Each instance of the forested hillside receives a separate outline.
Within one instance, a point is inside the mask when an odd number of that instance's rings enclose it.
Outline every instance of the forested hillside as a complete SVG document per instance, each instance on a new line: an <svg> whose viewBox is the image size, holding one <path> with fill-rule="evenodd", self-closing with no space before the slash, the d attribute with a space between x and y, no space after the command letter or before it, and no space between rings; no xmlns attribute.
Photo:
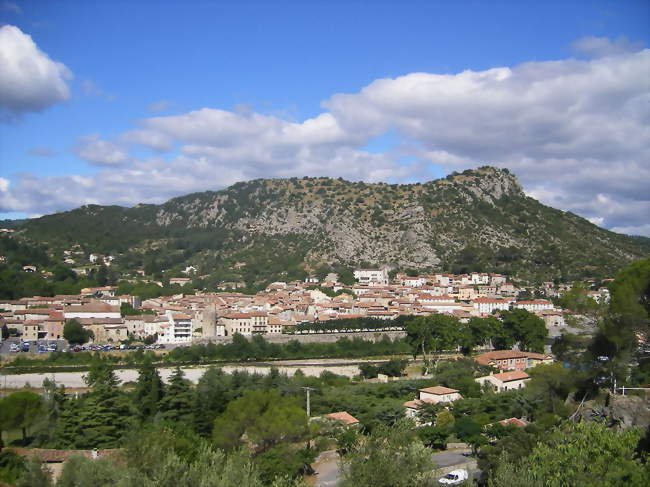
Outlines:
<svg viewBox="0 0 650 487"><path fill-rule="evenodd" d="M587 276L600 277L612 275L629 262L647 256L650 250L648 239L629 237L604 230L573 214L550 208L525 195L515 177L506 170L485 167L425 183L402 185L356 183L330 178L299 178L242 182L217 192L198 193L176 198L161 205L141 205L131 208L92 205L23 222L16 226L18 237L46 244L57 253L78 244L86 252L116 255L116 264L123 270L144 269L148 275L164 270L178 273L183 266L193 265L201 275L209 275L211 280L242 280L251 285L265 281L295 279L332 268L363 266L388 266L394 269L501 272L524 279L571 279Z"/></svg>

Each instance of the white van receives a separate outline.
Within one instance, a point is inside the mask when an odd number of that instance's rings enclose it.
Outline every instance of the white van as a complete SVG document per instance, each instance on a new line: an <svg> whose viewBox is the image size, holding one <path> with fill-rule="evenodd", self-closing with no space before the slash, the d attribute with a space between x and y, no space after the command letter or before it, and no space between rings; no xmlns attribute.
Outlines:
<svg viewBox="0 0 650 487"><path fill-rule="evenodd" d="M468 472L463 469L458 469L448 473L448 474L438 480L440 485L451 486L459 485L468 479Z"/></svg>

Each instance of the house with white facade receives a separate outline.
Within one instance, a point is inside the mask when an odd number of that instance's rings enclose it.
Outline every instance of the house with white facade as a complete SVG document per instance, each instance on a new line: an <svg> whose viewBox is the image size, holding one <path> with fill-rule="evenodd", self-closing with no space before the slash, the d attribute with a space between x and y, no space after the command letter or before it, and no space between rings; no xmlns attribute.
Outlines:
<svg viewBox="0 0 650 487"><path fill-rule="evenodd" d="M527 381L531 379L527 373L520 370L516 370L495 374L491 374L474 380L483 386L485 383L489 383L493 388L495 392L503 392L503 391L520 389L525 387Z"/></svg>
<svg viewBox="0 0 650 487"><path fill-rule="evenodd" d="M354 271L354 277L360 284L373 286L380 285L387 285L389 281L388 273L386 269L359 269Z"/></svg>
<svg viewBox="0 0 650 487"><path fill-rule="evenodd" d="M170 344L187 343L192 341L193 326L192 323L192 317L188 314L176 311L168 310L164 313L168 323L160 325L157 343Z"/></svg>
<svg viewBox="0 0 650 487"><path fill-rule="evenodd" d="M514 304L514 308L524 309L532 313L544 310L550 310L554 308L553 304L547 300L538 299L536 300L522 301L518 301Z"/></svg>
<svg viewBox="0 0 650 487"><path fill-rule="evenodd" d="M417 417L418 410L423 403L439 404L442 403L451 403L460 399L462 399L462 397L458 390L453 389L441 386L436 386L420 389L419 390L419 398L414 400L405 402L405 414L408 418L416 419Z"/></svg>
<svg viewBox="0 0 650 487"><path fill-rule="evenodd" d="M473 308L478 312L482 314L491 314L495 310L506 310L510 309L510 302L506 300L501 299L482 297L478 297L480 298L475 298L472 302Z"/></svg>

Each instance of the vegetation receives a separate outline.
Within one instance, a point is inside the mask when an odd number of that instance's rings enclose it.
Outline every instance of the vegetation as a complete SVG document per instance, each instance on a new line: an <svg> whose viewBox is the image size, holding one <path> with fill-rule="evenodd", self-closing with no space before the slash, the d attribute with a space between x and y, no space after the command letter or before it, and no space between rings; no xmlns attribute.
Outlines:
<svg viewBox="0 0 650 487"><path fill-rule="evenodd" d="M19 223L13 236L3 236L6 246L19 246L9 254L8 265L0 267L0 297L13 299L28 295L50 295L87 286L78 277L54 270L65 251L76 250L80 259L92 252L116 257L109 269L98 267L88 279L98 285L115 284L121 276L131 277L139 269L148 277L162 282L179 275L188 264L200 270L184 292L197 288L212 290L228 288L228 283L243 283L245 292L256 292L275 280L301 280L311 274L321 277L334 270L345 284L353 284L351 268L364 264L414 268L406 257L412 253L409 215L424 209L426 230L413 236L423 242L431 256L441 257L440 267L457 273L488 270L537 281L555 279L566 281L583 277L607 277L634 259L647 255L650 248L647 240L618 235L599 228L578 216L550 208L524 195L514 177L506 171L485 167L422 184L397 185L357 183L325 178L248 181L220 191L193 194L171 200L162 205L139 205L132 208L88 206ZM20 263L43 266L54 273L53 280L21 272ZM169 291L152 283L133 284L139 297ZM362 244L350 252L345 244L351 233L364 236ZM483 189L485 185L501 189L500 199ZM433 258L416 270L433 270ZM334 228L325 228L325 222L335 222ZM31 255L25 248L41 249ZM300 224L292 224L291 213ZM34 245L46 241L47 248Z"/></svg>
<svg viewBox="0 0 650 487"><path fill-rule="evenodd" d="M87 330L75 319L66 320L64 327L63 334L64 338L72 345L80 345L84 344L90 340L93 335L91 331Z"/></svg>

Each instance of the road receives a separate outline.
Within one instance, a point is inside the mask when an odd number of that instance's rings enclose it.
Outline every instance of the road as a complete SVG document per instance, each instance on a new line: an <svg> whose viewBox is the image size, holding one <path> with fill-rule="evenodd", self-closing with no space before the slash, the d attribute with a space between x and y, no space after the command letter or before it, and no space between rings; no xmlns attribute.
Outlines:
<svg viewBox="0 0 650 487"><path fill-rule="evenodd" d="M341 473L339 467L339 457L336 451L327 451L320 454L311 467L317 472L317 475L307 479L309 484L315 487L334 487L338 485L339 479ZM471 474L476 472L476 464L474 459L468 456L471 450L467 449L460 450L445 451L431 455L433 459L440 471L440 476L444 475L457 468L465 468Z"/></svg>

